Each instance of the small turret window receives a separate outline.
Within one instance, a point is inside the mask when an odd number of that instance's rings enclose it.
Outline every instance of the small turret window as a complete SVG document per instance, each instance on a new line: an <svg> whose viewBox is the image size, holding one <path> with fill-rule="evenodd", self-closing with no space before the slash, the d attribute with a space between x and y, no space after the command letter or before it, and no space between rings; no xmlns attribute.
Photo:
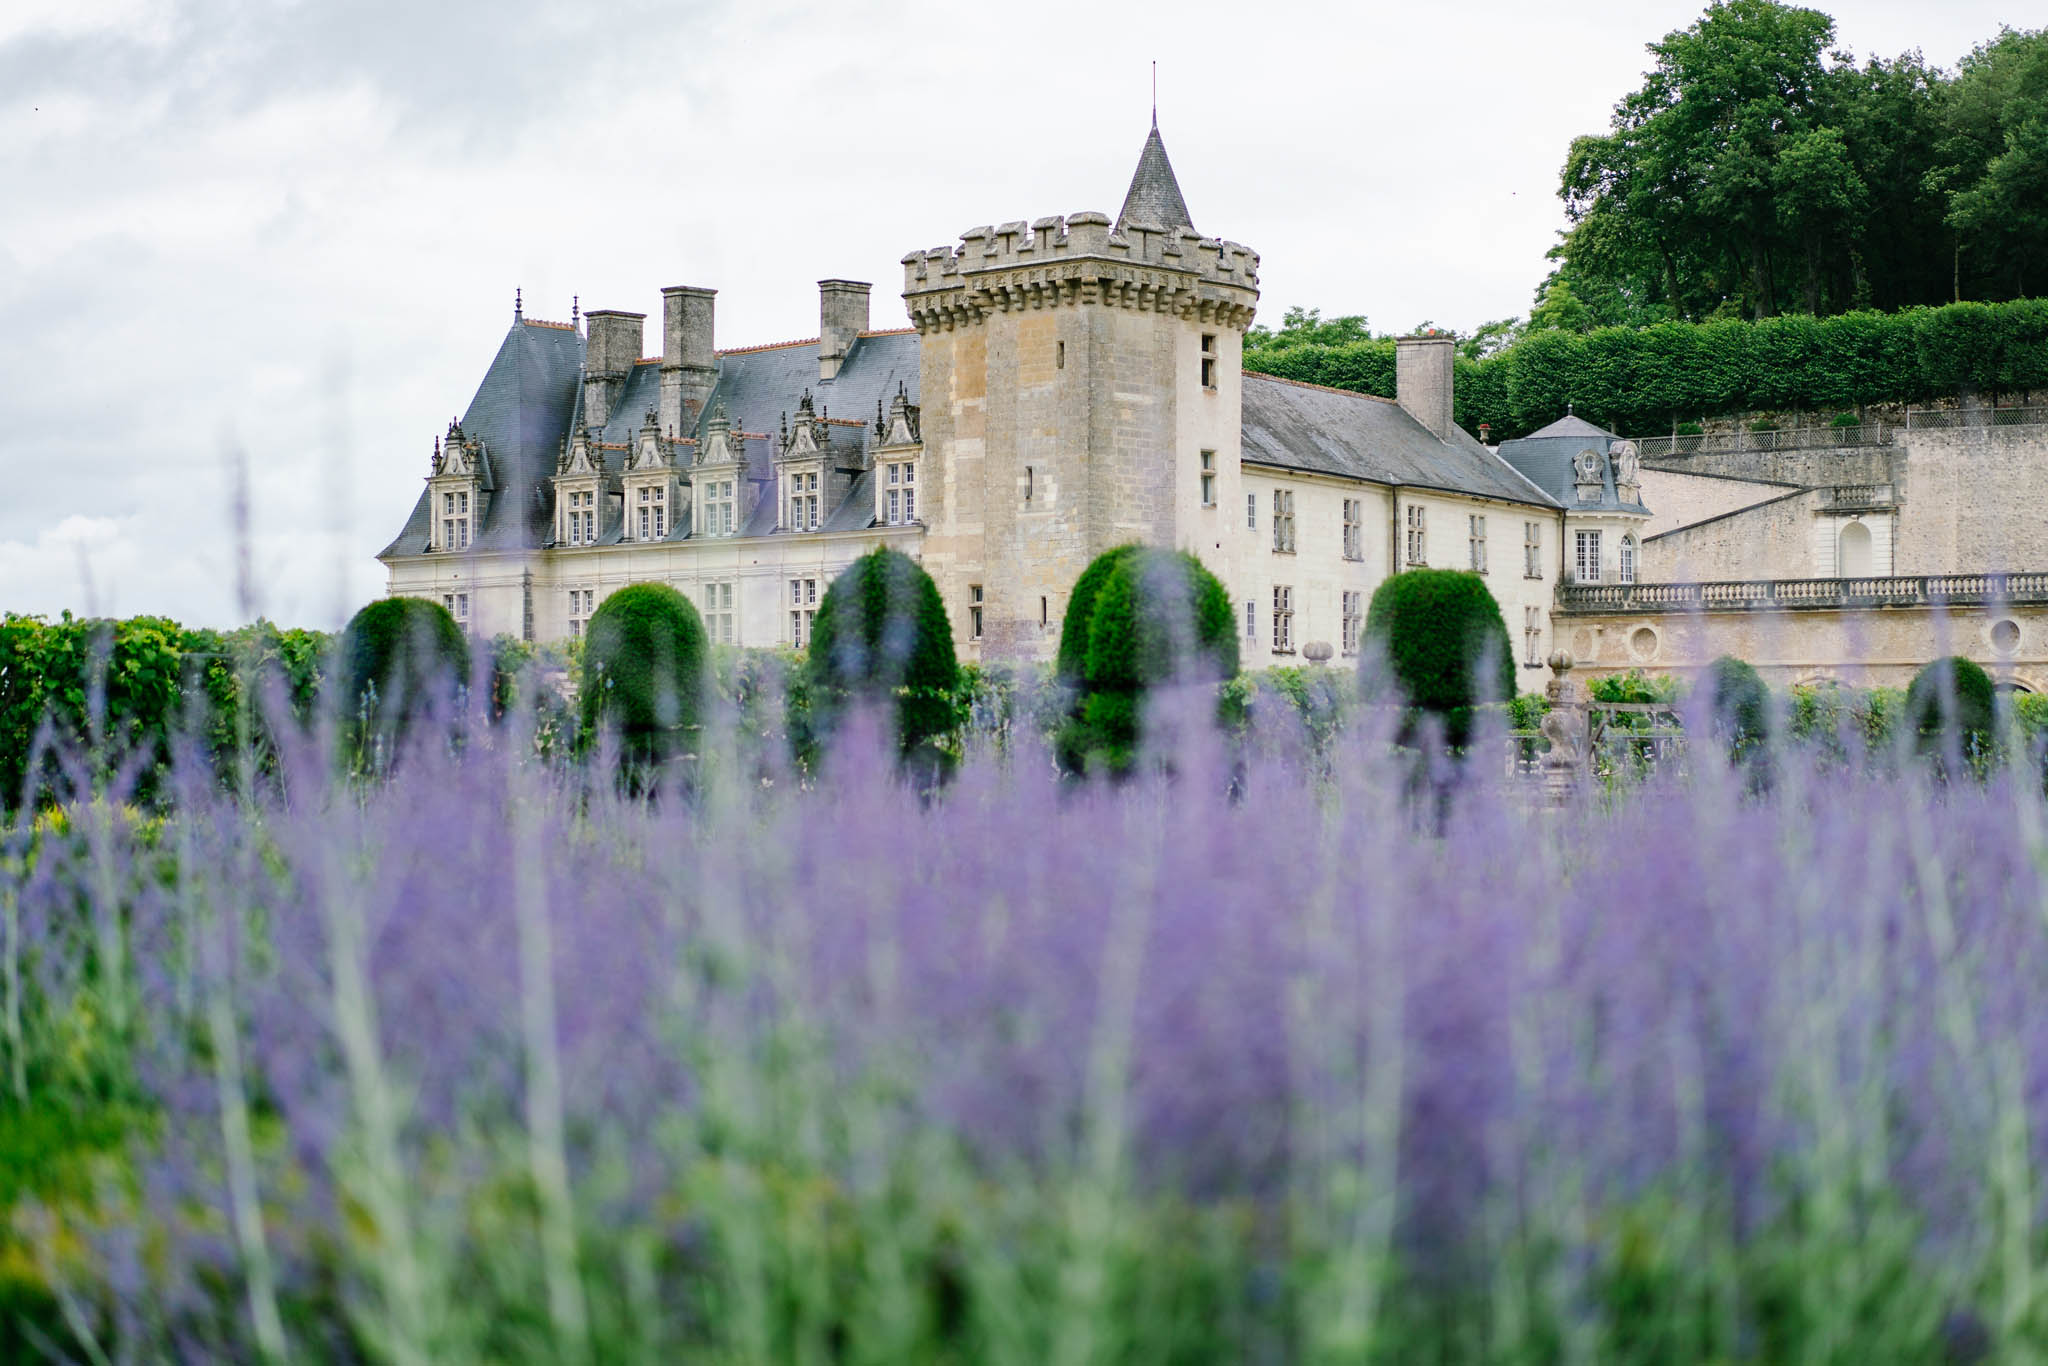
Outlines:
<svg viewBox="0 0 2048 1366"><path fill-rule="evenodd" d="M1211 390L1217 388L1217 371L1216 336L1212 334L1203 334L1201 338L1201 360L1200 364L1201 382L1204 389Z"/></svg>

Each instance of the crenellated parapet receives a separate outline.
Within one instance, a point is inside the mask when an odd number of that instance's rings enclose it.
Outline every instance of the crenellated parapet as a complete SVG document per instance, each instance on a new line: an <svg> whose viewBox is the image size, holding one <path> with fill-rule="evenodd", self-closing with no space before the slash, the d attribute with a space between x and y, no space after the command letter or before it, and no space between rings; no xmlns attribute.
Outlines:
<svg viewBox="0 0 2048 1366"><path fill-rule="evenodd" d="M958 248L940 247L904 255L904 298L911 321L920 333L976 323L992 313L1091 304L1159 312L1239 329L1251 324L1258 297L1258 254L1238 243L1204 237L1185 227L1163 228L1140 222L1115 223L1104 213L1085 212L969 229Z"/></svg>

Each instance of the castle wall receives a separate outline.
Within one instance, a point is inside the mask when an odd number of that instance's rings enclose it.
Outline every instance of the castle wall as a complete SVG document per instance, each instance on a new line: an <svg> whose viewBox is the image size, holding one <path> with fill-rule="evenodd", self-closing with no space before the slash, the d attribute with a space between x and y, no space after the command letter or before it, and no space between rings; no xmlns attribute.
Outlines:
<svg viewBox="0 0 2048 1366"><path fill-rule="evenodd" d="M1895 553L1898 574L2028 570L2048 566L2048 426L2000 428L1982 427L1899 432L1903 454L1900 513Z"/></svg>
<svg viewBox="0 0 2048 1366"><path fill-rule="evenodd" d="M1561 640L1590 678L1635 669L1689 678L1717 656L1728 655L1750 662L1774 687L1828 680L1848 685L1903 687L1931 659L1960 653L1984 665L1994 675L2034 691L2048 691L2048 604L2005 604L1938 611L1927 607L1885 607L1659 614L1575 612L1558 616ZM2010 621L2018 627L2017 645L2003 653L1993 643L1992 627Z"/></svg>
<svg viewBox="0 0 2048 1366"><path fill-rule="evenodd" d="M1819 572L1813 558L1815 517L1828 493L1823 489L1808 489L1643 541L1640 581L1654 583L1816 577Z"/></svg>
<svg viewBox="0 0 2048 1366"><path fill-rule="evenodd" d="M1719 477L1674 469L1669 465L1645 466L1639 471L1643 505L1652 512L1641 533L1646 538L1773 499L1792 491L1790 487L1749 478Z"/></svg>

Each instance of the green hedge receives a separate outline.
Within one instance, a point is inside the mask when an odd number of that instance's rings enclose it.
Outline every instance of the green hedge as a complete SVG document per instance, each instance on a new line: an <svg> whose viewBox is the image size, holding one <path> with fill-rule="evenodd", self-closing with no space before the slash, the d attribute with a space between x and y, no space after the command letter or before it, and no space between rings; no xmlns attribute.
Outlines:
<svg viewBox="0 0 2048 1366"><path fill-rule="evenodd" d="M443 604L416 597L392 597L374 601L358 611L342 632L337 665L345 714L366 731L356 738L366 744L373 734L396 736L424 706L451 704L455 693L467 680L469 669L468 640Z"/></svg>
<svg viewBox="0 0 2048 1366"><path fill-rule="evenodd" d="M598 606L585 628L580 691L585 733L592 736L602 727L616 727L626 759L638 763L659 763L675 755L701 723L708 647L707 633L694 606L671 585L639 582L610 593Z"/></svg>
<svg viewBox="0 0 2048 1366"><path fill-rule="evenodd" d="M1456 362L1456 417L1469 431L1486 422L1497 439L1525 434L1571 411L1610 428L1629 434L1658 434L1676 421L1744 411L1845 408L1889 402L1928 402L1969 389L1990 394L2048 387L2048 299L2026 299L1997 304L1963 303L1885 313L1862 311L1821 318L1794 315L1757 321L1666 322L1639 329L1611 327L1582 332L1539 330L1485 359ZM1394 340L1376 339L1331 346L1308 344L1245 351L1246 370L1389 397L1394 396Z"/></svg>
<svg viewBox="0 0 2048 1366"><path fill-rule="evenodd" d="M1477 708L1489 702L1503 703L1515 696L1512 646L1500 608L1480 575L1465 571L1418 569L1396 575L1379 585L1369 605L1364 632L1410 707L1440 717L1448 743L1460 747L1467 741ZM1376 667L1371 654L1361 667Z"/></svg>
<svg viewBox="0 0 2048 1366"><path fill-rule="evenodd" d="M167 618L76 619L66 613L56 621L10 613L0 617L0 810L21 802L31 747L46 716L61 736L82 740L92 733L91 709L96 686L100 697L101 758L115 761L142 748L162 757L165 739L195 717L218 772L228 773L244 724L241 713L243 680L279 676L291 711L300 721L311 716L332 638L321 632L281 629L264 620L231 632L186 628ZM139 798L150 798L160 775L154 761L141 773ZM262 742L261 726L246 724L254 739Z"/></svg>
<svg viewBox="0 0 2048 1366"><path fill-rule="evenodd" d="M1104 552L1083 571L1064 616L1057 668L1062 682L1078 691L1072 722L1063 732L1058 745L1062 762L1073 772L1099 765L1116 774L1129 770L1143 729L1145 695L1154 687L1174 681L1219 683L1238 674L1239 658L1234 611L1224 585L1191 554L1126 545Z"/></svg>
<svg viewBox="0 0 2048 1366"><path fill-rule="evenodd" d="M811 704L819 732L829 732L838 711L860 700L894 706L900 743L905 756L948 735L956 728L959 675L950 622L936 584L917 563L898 551L880 547L854 561L830 584L816 616L807 661Z"/></svg>

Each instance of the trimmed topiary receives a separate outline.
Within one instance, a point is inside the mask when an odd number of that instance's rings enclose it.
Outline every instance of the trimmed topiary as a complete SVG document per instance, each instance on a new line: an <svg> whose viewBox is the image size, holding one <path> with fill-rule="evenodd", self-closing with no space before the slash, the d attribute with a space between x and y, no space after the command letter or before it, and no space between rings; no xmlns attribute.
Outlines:
<svg viewBox="0 0 2048 1366"><path fill-rule="evenodd" d="M1907 693L1903 718L1921 753L1942 754L1952 733L1961 756L1971 760L1988 757L1995 735L1996 691L1992 679L1981 666L1962 656L1951 656L1931 662L1915 675Z"/></svg>
<svg viewBox="0 0 2048 1366"><path fill-rule="evenodd" d="M1098 761L1117 773L1128 770L1142 733L1145 693L1167 683L1211 684L1235 677L1239 664L1235 619L1228 593L1219 580L1191 554L1123 545L1098 556L1078 581L1063 625L1060 674L1079 691L1072 720L1060 740L1061 760L1076 771Z"/></svg>
<svg viewBox="0 0 2048 1366"><path fill-rule="evenodd" d="M704 700L708 638L695 607L671 585L641 582L621 589L602 600L585 627L580 692L585 734L594 734L604 727L616 727L627 759L637 763L659 763L679 753L701 721Z"/></svg>
<svg viewBox="0 0 2048 1366"><path fill-rule="evenodd" d="M1411 708L1442 718L1447 742L1456 747L1467 743L1477 706L1512 698L1515 690L1510 638L1500 608L1479 574L1462 571L1419 569L1403 572L1381 583L1369 607L1364 631Z"/></svg>
<svg viewBox="0 0 2048 1366"><path fill-rule="evenodd" d="M1695 686L1702 689L1707 716L1716 736L1728 744L1732 758L1742 758L1763 745L1769 737L1771 702L1769 690L1756 670L1746 662L1728 655L1713 659Z"/></svg>
<svg viewBox="0 0 2048 1366"><path fill-rule="evenodd" d="M379 730L402 731L416 712L430 703L450 701L469 673L469 645L466 636L443 605L422 598L394 597L373 602L356 613L344 630L339 651L339 671L346 716L359 717Z"/></svg>
<svg viewBox="0 0 2048 1366"><path fill-rule="evenodd" d="M1063 620L1056 665L1056 676L1063 685L1080 688L1086 677L1089 634L1096 598L1119 563L1142 550L1137 543L1129 543L1099 554L1085 569L1074 585Z"/></svg>
<svg viewBox="0 0 2048 1366"><path fill-rule="evenodd" d="M816 616L806 664L813 716L821 732L829 732L838 715L850 702L889 703L895 711L900 748L906 756L950 733L957 725L958 668L949 620L935 582L915 561L895 550L879 548L856 560L830 584Z"/></svg>

